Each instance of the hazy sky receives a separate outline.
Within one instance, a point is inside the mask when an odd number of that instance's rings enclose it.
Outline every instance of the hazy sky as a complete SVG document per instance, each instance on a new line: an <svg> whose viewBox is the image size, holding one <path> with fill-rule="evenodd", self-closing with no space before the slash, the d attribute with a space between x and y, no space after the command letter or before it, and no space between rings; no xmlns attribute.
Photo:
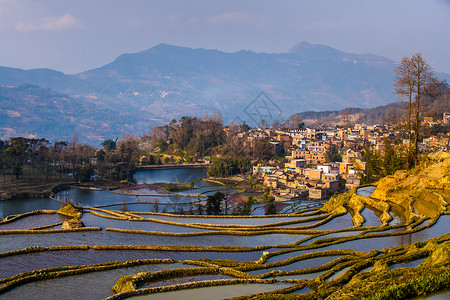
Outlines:
<svg viewBox="0 0 450 300"><path fill-rule="evenodd" d="M450 73L450 0L306 0L302 1L264 0L255 1L235 0L218 1L210 0L57 0L0 0L0 66L18 67L26 69L42 67L50 68L69 73L75 73L101 66L112 61L121 54L142 51L160 43L165 43L196 48L218 49L223 51L232 52L243 49L259 52L287 52L295 44L302 41L318 44L325 44L346 52L380 54L396 61L419 51L435 70Z"/></svg>

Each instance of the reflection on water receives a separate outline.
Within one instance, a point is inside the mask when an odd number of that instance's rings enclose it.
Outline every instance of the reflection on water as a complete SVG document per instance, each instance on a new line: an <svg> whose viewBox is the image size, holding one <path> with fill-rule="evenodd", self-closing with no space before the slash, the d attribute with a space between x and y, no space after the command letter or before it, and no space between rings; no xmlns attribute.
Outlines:
<svg viewBox="0 0 450 300"><path fill-rule="evenodd" d="M337 230L342 229L349 228L353 227L352 217L349 213L345 214L345 215L333 218L332 220L324 224L319 227L311 229L312 230Z"/></svg>
<svg viewBox="0 0 450 300"><path fill-rule="evenodd" d="M303 294L310 293L311 291L311 290L305 287L306 288L303 288L299 290L295 291L289 294L295 295L293 294Z"/></svg>
<svg viewBox="0 0 450 300"><path fill-rule="evenodd" d="M64 221L68 218L58 214L43 214L41 215L33 215L22 218L13 222L4 224L0 224L0 230L7 230L28 229L38 227L55 224Z"/></svg>
<svg viewBox="0 0 450 300"><path fill-rule="evenodd" d="M357 194L360 196L366 197L370 197L371 194L375 191L376 187L377 186L365 186L367 187L362 187L357 189Z"/></svg>
<svg viewBox="0 0 450 300"><path fill-rule="evenodd" d="M189 282L208 281L212 280L227 279L233 279L234 277L218 274L213 274L209 275L202 275L194 276L178 277L172 278L165 280L153 282L150 282L146 284L139 288L146 288L164 286L177 284L181 284Z"/></svg>
<svg viewBox="0 0 450 300"><path fill-rule="evenodd" d="M375 249L378 250L391 247L402 246L440 236L448 233L448 229L450 225L450 216L442 215L438 221L432 228L405 235L383 237L369 238L344 242L333 245L322 247L319 249L320 251L325 250L350 249L367 252ZM307 250L301 250L279 255L268 260L271 262L282 261L290 257L302 254L318 251L317 249L311 249ZM317 239L343 234L344 236L358 234L357 230L356 232L352 232L336 233L313 239L305 243L308 244ZM402 227L400 230L404 230Z"/></svg>
<svg viewBox="0 0 450 300"><path fill-rule="evenodd" d="M405 268L412 268L416 267L426 259L422 258L424 259L419 259L414 261L408 262L399 263L394 265L388 266L392 269Z"/></svg>
<svg viewBox="0 0 450 300"><path fill-rule="evenodd" d="M349 248L354 250L367 252L374 249L380 250L381 249L391 247L402 246L413 243L427 240L431 238L437 237L448 233L448 229L450 225L450 216L442 215L439 219L437 223L430 229L426 229L413 233L402 235L385 237L371 238L351 241L330 246L322 248L320 250L345 249Z"/></svg>
<svg viewBox="0 0 450 300"><path fill-rule="evenodd" d="M222 286L199 288L188 290L184 290L139 296L133 297L133 299L170 300L177 300L181 299L185 300L192 299L199 299L200 294L202 300L213 299L220 299L241 296L277 290L289 287L292 284L282 283L276 283L274 284L241 284L229 286Z"/></svg>
<svg viewBox="0 0 450 300"><path fill-rule="evenodd" d="M205 232L210 230L199 229L187 227L179 226L150 222L129 221L123 220L116 220L104 218L93 215L89 213L85 213L81 219L86 226L98 226L104 228L114 228L132 230L142 230L151 231L168 232L175 233L198 232Z"/></svg>
<svg viewBox="0 0 450 300"><path fill-rule="evenodd" d="M117 269L85 274L34 282L29 283L14 289L4 294L5 299L46 299L71 299L78 300L82 294L84 299L103 299L113 295L112 287L120 277L135 274L141 272L151 272L168 269L181 268L187 268L192 267L179 263L174 264L168 264L148 265ZM89 291L89 295L86 295L86 291Z"/></svg>
<svg viewBox="0 0 450 300"><path fill-rule="evenodd" d="M327 281L331 281L336 279L345 273L349 268L348 266L347 268L345 268L337 272L327 279Z"/></svg>
<svg viewBox="0 0 450 300"><path fill-rule="evenodd" d="M314 273L295 275L281 276L274 277L279 280L296 279L312 279L316 278L322 274L328 271L329 270L327 270L323 271Z"/></svg>
<svg viewBox="0 0 450 300"><path fill-rule="evenodd" d="M192 182L200 178L207 176L207 168L183 168L181 169L176 169L154 170L143 170L137 171L134 175L134 179L137 184L145 183L150 184L158 182L176 182L185 183Z"/></svg>
<svg viewBox="0 0 450 300"><path fill-rule="evenodd" d="M137 197L133 196L117 194L110 192L107 190L78 189L77 189L67 189L69 190L64 190L55 194L55 198L64 201L69 201L76 204L83 206L90 206L92 207L106 205L123 203L124 202L137 202Z"/></svg>
<svg viewBox="0 0 450 300"><path fill-rule="evenodd" d="M304 218L290 217L279 217L257 218L229 218L225 217L215 218L193 218L185 217L181 218L156 215L145 215L144 217L148 218L152 218L160 220L182 223L199 223L218 224L229 225L233 224L238 225L262 225L282 222L300 220ZM305 223L300 223L295 226L301 226Z"/></svg>
<svg viewBox="0 0 450 300"><path fill-rule="evenodd" d="M18 199L4 200L0 201L0 218L5 218L6 216L20 214L37 210L45 209L54 210L58 210L62 204L60 202L53 200L49 198L34 198L32 199Z"/></svg>
<svg viewBox="0 0 450 300"><path fill-rule="evenodd" d="M398 205L393 203L389 203L390 207L390 213L393 218L393 220L388 224L393 225L403 224L406 223L405 210L404 208Z"/></svg>
<svg viewBox="0 0 450 300"><path fill-rule="evenodd" d="M373 210L366 207L362 210L361 215L364 217L365 221L363 225L364 226L378 226L382 225L382 222L380 220L380 214L377 215L374 210Z"/></svg>
<svg viewBox="0 0 450 300"><path fill-rule="evenodd" d="M70 232L62 234L52 233L44 234L32 234L10 235L2 236L2 243L0 243L0 252L3 252L35 246L47 247L57 245L155 245L180 246L180 237L172 236L164 236L141 234L140 235L105 231L89 231L87 232ZM231 246L254 247L262 245L290 244L306 237L305 235L274 234L251 236L236 236L216 235L200 236L182 237L182 245L203 246L203 247L216 246Z"/></svg>
<svg viewBox="0 0 450 300"><path fill-rule="evenodd" d="M262 251L248 252L193 252L171 251L132 250L96 250L91 249L87 250L52 251L31 253L0 258L0 278L7 278L25 272L59 266L74 266L104 263L114 261L134 260L143 259L168 259L183 260L206 259L216 260L219 259L230 259L238 261L258 260L262 256Z"/></svg>
<svg viewBox="0 0 450 300"><path fill-rule="evenodd" d="M209 247L214 246L237 246L252 247L264 245L282 245L294 243L308 237L308 235L274 234L254 236L230 236L222 235L183 237L120 233L103 230L107 228L114 228L176 233L203 232L207 230L149 222L112 220L85 213L82 220L87 226L100 226L103 231L36 234L7 234L1 236L0 253L35 246L76 245L159 245L175 246L186 245ZM238 261L257 261L265 251L277 251L281 248L248 252L188 252L132 250L84 250L48 251L8 256L0 258L0 278L10 277L19 273L56 266L94 264L113 261L149 258L172 258L178 260L209 259L226 259ZM44 295L46 299L78 299L80 290L89 291L87 298L98 299L106 297L112 294L111 288L119 277L144 271L156 271L181 266L177 264L134 267L56 279L27 284L4 295L8 299L27 299ZM116 194L105 190L89 190L71 189L57 193L56 197L61 200L74 202L84 206L105 206L109 209L149 212L155 210L155 202L158 202L158 211L188 211L197 208L188 203L198 201L197 197L176 196L164 197L139 197ZM432 228L404 235L355 240L324 247L287 253L270 258L267 263L280 261L298 255L317 251L341 249L350 249L367 252L371 250L405 245L425 240L448 233L450 222L450 216L441 216L439 220ZM241 285L205 288L143 296L145 298L198 298L201 292L202 297L212 299L245 295L283 288L288 284L247 284ZM185 223L196 223L250 225L262 225L310 218L310 216L258 218L186 218L146 215L142 217ZM206 169L173 169L171 170L152 170L140 171L135 174L138 183L171 182L190 182L206 175ZM60 203L50 199L20 199L0 202L0 217L40 209L59 209ZM52 224L65 220L60 215L35 215L11 223L0 225L0 230L29 228ZM338 255L308 259L285 266L249 272L253 274L265 273L273 270L296 270L318 266L336 259ZM311 230L335 230L354 227L349 213ZM185 194L212 193L224 187L198 181L193 189L181 192ZM288 201L281 212L291 212L322 204L313 201ZM438 206L418 199L414 204L415 211L428 216L435 215ZM381 226L379 218L380 212L366 208L361 212L366 220L365 226ZM326 238L357 235L360 230L328 234L303 242L299 248L316 240ZM391 213L394 217L392 224L404 223L404 208L391 204ZM319 273L278 277L278 279L300 279L315 278L324 272ZM416 267L422 260L390 266L393 268ZM358 188L358 194L362 196L370 196L375 187ZM264 204L253 205L253 214L265 214ZM321 220L282 226L284 227L302 226L319 222ZM200 276L184 278L183 281L204 279ZM333 275L332 279L336 278L344 273L345 269ZM402 232L406 228L399 228L389 232ZM310 290L302 289L298 293L308 292Z"/></svg>
<svg viewBox="0 0 450 300"><path fill-rule="evenodd" d="M413 204L413 207L416 213L424 215L428 217L432 217L436 215L438 212L438 206L430 201L426 201L421 199L416 199Z"/></svg>
<svg viewBox="0 0 450 300"><path fill-rule="evenodd" d="M433 295L428 295L424 296L416 297L411 298L411 300L446 300L450 299L450 291L448 288L447 290L437 293Z"/></svg>
<svg viewBox="0 0 450 300"><path fill-rule="evenodd" d="M286 271L290 271L303 269L320 266L321 265L332 261L340 257L341 256L322 256L324 257L320 257L303 260L299 261L283 266L258 270L247 272L248 273L255 275L257 275L269 272L275 270Z"/></svg>

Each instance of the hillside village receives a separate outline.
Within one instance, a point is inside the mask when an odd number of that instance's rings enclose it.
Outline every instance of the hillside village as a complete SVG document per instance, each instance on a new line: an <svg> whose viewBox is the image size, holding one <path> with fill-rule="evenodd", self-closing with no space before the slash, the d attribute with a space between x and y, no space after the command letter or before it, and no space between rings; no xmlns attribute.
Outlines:
<svg viewBox="0 0 450 300"><path fill-rule="evenodd" d="M260 139L269 141L275 152L284 150L291 155L285 156L285 163L281 165L272 160L267 163L254 166L252 174L256 181L269 188L276 201L282 201L307 197L311 199L321 199L339 192L359 186L362 178L367 172L367 164L363 158L363 148L369 148L383 155L386 139L396 143L397 147L402 146L407 147L410 142L406 139L402 139L400 131L392 126L370 126L362 124L356 124L352 127L331 129L313 129L309 128L292 130L280 130L255 128L249 131L239 133L235 138L244 147L250 146ZM422 152L441 150L448 151L450 143L450 133L445 134L441 133L424 139L420 146ZM429 127L439 124L450 124L450 113L444 113L442 119L437 121L430 119L424 119L424 126ZM329 154L336 150L340 159L333 161Z"/></svg>

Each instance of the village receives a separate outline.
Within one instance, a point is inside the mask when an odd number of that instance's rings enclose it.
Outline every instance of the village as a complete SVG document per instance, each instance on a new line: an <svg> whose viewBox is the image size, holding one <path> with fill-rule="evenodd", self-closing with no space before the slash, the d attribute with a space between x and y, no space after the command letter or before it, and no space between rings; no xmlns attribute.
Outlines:
<svg viewBox="0 0 450 300"><path fill-rule="evenodd" d="M392 126L386 125L382 126L374 125L354 124L353 127L329 129L315 129L309 128L290 130L252 128L252 130L238 134L235 138L245 147L250 146L260 139L269 141L275 152L283 150L289 155L285 156L284 166L274 161L253 166L252 176L259 182L270 189L270 193L278 202L282 201L307 198L312 199L322 199L343 191L357 187L361 184L362 179L367 172L367 165L363 157L363 149L370 149L383 155L385 146L385 138L395 143L397 148L408 147L409 139L401 139L401 132ZM435 151L440 150L448 152L450 140L450 134L439 133L423 139L423 143L419 144L421 152ZM450 124L450 113L444 113L442 119L435 121L431 118L424 118L424 127L429 127L439 124ZM333 160L333 153L337 154L338 160Z"/></svg>

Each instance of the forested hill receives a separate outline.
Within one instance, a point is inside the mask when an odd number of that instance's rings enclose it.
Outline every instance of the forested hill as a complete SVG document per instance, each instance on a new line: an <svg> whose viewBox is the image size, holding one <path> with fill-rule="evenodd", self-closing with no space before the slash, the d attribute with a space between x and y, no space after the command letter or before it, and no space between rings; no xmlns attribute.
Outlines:
<svg viewBox="0 0 450 300"><path fill-rule="evenodd" d="M317 45L303 42L296 45L287 53L258 53L243 50L233 53L160 44L142 52L122 55L107 65L78 74L69 75L53 70L45 69L25 70L0 67L1 102L15 105L2 105L0 109L0 138L6 138L12 135L32 135L49 138L49 133L57 129L59 137L69 137L76 131L81 140L96 143L108 138L114 138L125 132L140 134L147 132L153 124L167 123L182 116L202 116L206 113L221 113L225 123L238 119L253 125L257 125L248 112L253 108L253 100L263 91L279 110L278 120L282 120L295 112L329 110L338 110L348 107L370 108L394 102L395 97L392 93L395 62L386 58L370 54L355 54L343 52L324 45ZM440 78L450 80L450 75L441 74ZM24 85L36 86L32 89L20 87Z"/></svg>
<svg viewBox="0 0 450 300"><path fill-rule="evenodd" d="M351 107L339 110L311 111L301 112L297 113L302 120L308 125L325 126L331 126L342 125L344 115L347 115L351 123L362 123L367 125L384 124L392 124L398 122L401 117L405 112L405 107L403 103L397 100L396 102L381 106L370 108L363 108ZM438 96L434 98L429 97L424 99L424 107L423 111L425 116L431 117L435 120L442 119L443 112L450 112L450 87L445 83L438 85Z"/></svg>

